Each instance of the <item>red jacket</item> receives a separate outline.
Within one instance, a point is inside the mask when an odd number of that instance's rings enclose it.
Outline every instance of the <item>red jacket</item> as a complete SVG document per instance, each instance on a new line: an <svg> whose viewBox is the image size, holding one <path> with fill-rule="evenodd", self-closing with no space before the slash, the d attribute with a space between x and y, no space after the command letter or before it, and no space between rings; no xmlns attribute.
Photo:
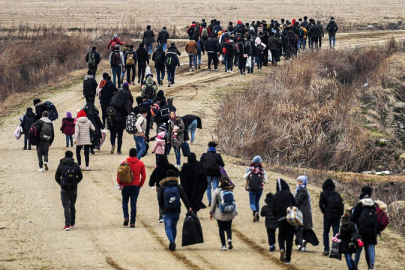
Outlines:
<svg viewBox="0 0 405 270"><path fill-rule="evenodd" d="M117 176L117 182L119 185L126 186L138 186L142 187L145 182L146 178L146 172L144 163L135 157L129 157L128 156L127 161L131 168L134 178L134 180L130 183L129 184L121 182L118 178L118 173ZM122 165L125 161L125 160L121 163Z"/></svg>
<svg viewBox="0 0 405 270"><path fill-rule="evenodd" d="M212 33L211 35L211 31L209 27L207 27L208 35L208 37L211 37ZM201 26L199 32L199 36L201 37L202 32L204 28L204 27Z"/></svg>
<svg viewBox="0 0 405 270"><path fill-rule="evenodd" d="M63 133L67 135L71 135L75 134L75 119L73 118L63 118L62 123L62 125L60 129L62 132Z"/></svg>
<svg viewBox="0 0 405 270"><path fill-rule="evenodd" d="M119 38L114 38L110 40L108 44L107 49L110 49L110 45L111 46L111 50L114 50L115 45L125 45L125 43L123 42L121 42Z"/></svg>

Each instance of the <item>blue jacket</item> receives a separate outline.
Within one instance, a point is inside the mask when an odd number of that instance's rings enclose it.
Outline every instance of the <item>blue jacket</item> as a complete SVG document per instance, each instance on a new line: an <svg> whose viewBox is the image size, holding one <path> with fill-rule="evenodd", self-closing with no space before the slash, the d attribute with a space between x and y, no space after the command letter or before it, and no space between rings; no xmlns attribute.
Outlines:
<svg viewBox="0 0 405 270"><path fill-rule="evenodd" d="M118 90L111 81L108 81L102 89L101 92L100 100L100 104L107 104L107 105L111 103L111 100L113 96Z"/></svg>

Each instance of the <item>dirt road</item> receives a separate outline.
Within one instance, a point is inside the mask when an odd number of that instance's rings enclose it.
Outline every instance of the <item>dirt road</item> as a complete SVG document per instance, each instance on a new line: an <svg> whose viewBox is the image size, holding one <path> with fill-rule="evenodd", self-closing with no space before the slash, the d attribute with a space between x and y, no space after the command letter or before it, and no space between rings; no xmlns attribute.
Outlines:
<svg viewBox="0 0 405 270"><path fill-rule="evenodd" d="M158 223L156 192L146 184L140 191L136 228L132 229L122 227L121 192L115 188L116 168L134 144L133 138L125 133L124 138L123 155L110 155L109 133L101 151L90 157L90 172L84 172L84 178L78 189L76 227L68 232L62 230L64 223L63 210L60 199L60 188L54 179L55 170L66 149L64 135L57 132L55 141L50 150L50 171L39 173L35 150L29 151L22 150L22 141L16 141L11 133L18 123L18 116L7 117L0 127L0 165L0 269L207 269L345 269L345 262L322 257L322 217L317 205L320 189L309 184L313 205L315 231L321 243L318 247L309 246L306 253L293 252L291 266L286 266L278 261L278 250L272 254L268 250L267 237L263 218L257 223L253 223L247 193L243 188L242 174L246 168L236 165L235 158L224 156L227 171L237 186L235 193L239 214L233 222L233 233L234 251L219 252L220 244L216 222L208 219L208 208L199 212L204 233L205 244L181 248L181 231L185 208L178 225L177 252L170 252L163 224ZM197 130L195 145L190 148L199 156L206 151L207 142L211 140L215 122L216 97L223 91L231 89L243 81L253 81L259 73L271 72L271 68L256 72L254 76L241 76L236 73L232 75L224 72L221 65L220 72L209 72L203 69L191 74L185 66L177 75L175 88L162 87L167 97L173 96L179 115L194 114L202 116L204 130ZM404 269L403 265L405 246L402 238L387 230L379 240L377 248L376 269ZM59 110L60 118L55 124L56 131L60 128L62 118L68 110L74 113L85 104L81 97L82 85L78 84L49 97ZM265 192L274 192L277 178L282 177L290 183L293 191L295 186L295 180L269 171L269 182L265 187ZM155 166L155 157L150 154L143 159L149 176ZM139 92L139 86L130 88L135 97ZM359 269L366 269L364 258ZM173 152L168 161L175 162ZM188 61L184 55L180 61Z"/></svg>

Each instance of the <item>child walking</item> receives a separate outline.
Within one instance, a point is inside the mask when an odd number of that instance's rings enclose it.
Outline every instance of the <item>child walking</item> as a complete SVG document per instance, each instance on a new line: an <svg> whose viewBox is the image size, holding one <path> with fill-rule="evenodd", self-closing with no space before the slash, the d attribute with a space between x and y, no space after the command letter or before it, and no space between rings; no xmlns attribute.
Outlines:
<svg viewBox="0 0 405 270"><path fill-rule="evenodd" d="M358 269L352 257L352 253L356 253L357 248L362 247L363 243L360 235L354 222L350 222L350 215L346 212L341 219L341 226L339 235L337 237L340 241L340 252L345 256L347 266L349 270L356 270Z"/></svg>
<svg viewBox="0 0 405 270"><path fill-rule="evenodd" d="M72 118L72 116L71 112L67 112L67 117L62 119L62 125L60 129L62 132L62 133L66 135L66 147L69 147L69 143L70 141L70 146L73 147L73 134L75 134L75 122L74 124L75 119Z"/></svg>
<svg viewBox="0 0 405 270"><path fill-rule="evenodd" d="M155 142L155 143L152 149L152 153L155 153L156 155L156 166L158 163L158 161L160 157L165 155L166 147L166 142L165 138L166 136L166 132L163 130L159 128L159 132L156 137Z"/></svg>
<svg viewBox="0 0 405 270"><path fill-rule="evenodd" d="M268 240L270 248L269 251L272 252L276 250L275 244L276 242L275 233L278 226L277 219L274 215L273 212L272 203L273 199L273 195L270 191L266 196L265 201L266 204L262 207L260 215L265 218L265 225L267 230Z"/></svg>

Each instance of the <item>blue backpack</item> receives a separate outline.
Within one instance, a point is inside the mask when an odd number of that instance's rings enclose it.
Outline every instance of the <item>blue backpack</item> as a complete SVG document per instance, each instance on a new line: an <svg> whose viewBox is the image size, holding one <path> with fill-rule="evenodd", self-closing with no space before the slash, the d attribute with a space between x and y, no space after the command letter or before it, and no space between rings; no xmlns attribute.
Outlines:
<svg viewBox="0 0 405 270"><path fill-rule="evenodd" d="M176 208L181 206L180 197L178 189L179 188L175 185L171 186L167 186L165 189L164 194L164 198L165 208L170 209Z"/></svg>
<svg viewBox="0 0 405 270"><path fill-rule="evenodd" d="M233 192L230 190L222 190L220 194L220 198L219 207L221 212L226 213L231 213L235 211L236 207L234 196Z"/></svg>
<svg viewBox="0 0 405 270"><path fill-rule="evenodd" d="M52 102L48 101L45 101L44 106L46 111L48 111L49 115L49 120L53 121L57 119L58 119L58 112L55 106Z"/></svg>

